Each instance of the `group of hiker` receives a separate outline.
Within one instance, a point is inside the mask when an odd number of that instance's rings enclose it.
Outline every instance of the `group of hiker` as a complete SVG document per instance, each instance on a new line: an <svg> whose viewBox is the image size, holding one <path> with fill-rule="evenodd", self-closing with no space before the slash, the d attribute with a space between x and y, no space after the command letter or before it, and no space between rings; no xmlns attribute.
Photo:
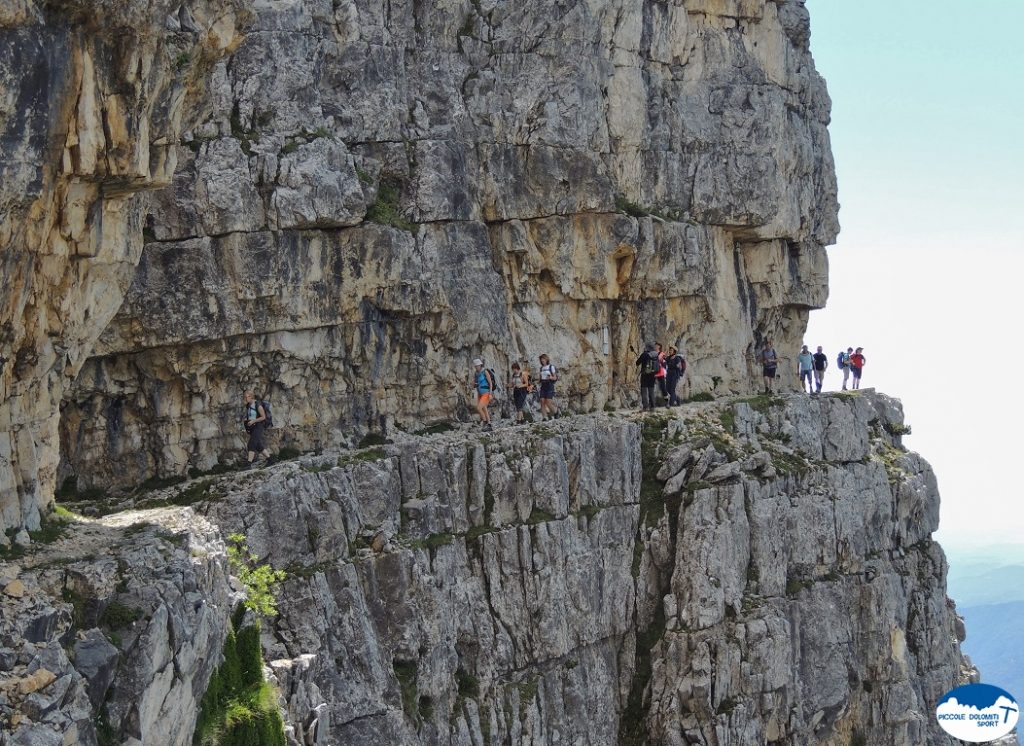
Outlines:
<svg viewBox="0 0 1024 746"><path fill-rule="evenodd" d="M675 346L669 346L666 352L660 342L649 342L634 362L639 370L642 410L653 410L656 405L655 390L659 391L661 400L667 408L683 403L676 390L687 371L687 362ZM249 468L270 464L270 454L264 440L265 430L273 425L269 402L257 399L253 391L249 390L244 393L245 407L243 424L248 435L247 460ZM797 358L797 368L802 390L810 394L820 393L830 361L820 345L813 354L804 344ZM473 360L474 369L473 386L476 397L476 410L485 428L491 429L490 405L499 386L495 372L480 357ZM559 415L555 402L555 385L559 377L558 370L546 353L540 355L538 372L540 419L549 419ZM517 422L524 422L529 398L536 390L527 366L514 362L511 366L510 386ZM836 364L843 372L842 390L847 390L852 375L852 390L859 389L866 358L861 347L850 347L838 353ZM766 339L756 357L762 368L765 393L773 393L775 381L778 377L778 355L770 339Z"/></svg>
<svg viewBox="0 0 1024 746"><path fill-rule="evenodd" d="M488 368L481 358L474 359L474 388L477 400L476 409L485 428L491 428L491 417L488 409L498 385L494 369ZM558 379L558 371L547 354L541 354L538 359L539 399L541 419L549 419L557 416L558 410L555 404L555 383ZM517 422L525 422L525 411L530 394L536 390L531 380L529 369L515 362L511 366L510 384L512 391Z"/></svg>
<svg viewBox="0 0 1024 746"><path fill-rule="evenodd" d="M829 366L829 358L823 351L823 346L818 346L816 352L812 354L807 345L803 345L797 359L797 372L800 379L801 390L813 395L821 392L825 372ZM838 368L843 371L842 390L859 389L863 370L866 362L862 347L848 347L845 352L841 351L837 354L836 363ZM778 356L770 339L766 339L764 345L758 354L758 360L762 366L765 393L772 393L775 379L778 378ZM852 375L852 386L847 386Z"/></svg>
<svg viewBox="0 0 1024 746"><path fill-rule="evenodd" d="M659 389L666 406L676 406L683 403L677 393L677 386L686 372L687 364L685 359L674 346L669 346L667 355L660 342L646 343L644 351L640 353L635 363L640 372L641 407L644 411L655 409L655 386Z"/></svg>
<svg viewBox="0 0 1024 746"><path fill-rule="evenodd" d="M655 405L655 388L659 390L665 406L674 406L683 403L676 390L686 371L687 363L675 346L669 346L666 352L660 343L652 342L647 344L635 362L640 371L641 397L644 410L653 409ZM498 385L494 370L488 367L483 359L477 357L474 362L473 386L476 396L476 410L485 428L491 428L491 418L489 408ZM555 384L558 379L558 371L547 354L541 354L538 359L539 394L540 414L541 419L549 419L558 416L558 410L555 404ZM517 422L524 422L529 395L535 391L528 368L515 361L511 367L510 383Z"/></svg>

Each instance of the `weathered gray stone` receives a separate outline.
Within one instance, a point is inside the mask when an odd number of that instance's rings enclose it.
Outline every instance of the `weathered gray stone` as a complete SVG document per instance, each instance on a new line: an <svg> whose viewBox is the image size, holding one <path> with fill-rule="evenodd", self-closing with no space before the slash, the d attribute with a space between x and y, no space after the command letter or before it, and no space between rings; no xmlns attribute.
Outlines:
<svg viewBox="0 0 1024 746"><path fill-rule="evenodd" d="M119 655L118 649L109 643L99 630L93 629L85 633L85 637L76 642L74 648L74 667L88 680L88 694L93 706L98 709L103 703L107 690L113 680L116 671Z"/></svg>

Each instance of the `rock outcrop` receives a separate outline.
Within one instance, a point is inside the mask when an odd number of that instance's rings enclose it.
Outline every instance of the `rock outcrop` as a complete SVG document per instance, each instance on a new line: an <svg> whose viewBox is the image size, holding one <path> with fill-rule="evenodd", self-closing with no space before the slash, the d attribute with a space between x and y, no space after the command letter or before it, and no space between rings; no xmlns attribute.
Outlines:
<svg viewBox="0 0 1024 746"><path fill-rule="evenodd" d="M64 537L13 564L0 562L0 693L0 744L6 746L93 746L101 744L190 746L199 703L221 652L235 595L230 589L224 545L216 528L186 508L127 513L69 526ZM11 593L10 583L19 583L18 593Z"/></svg>
<svg viewBox="0 0 1024 746"><path fill-rule="evenodd" d="M263 639L296 740L305 744L675 744L951 744L930 715L937 697L971 674L958 648L955 613L945 595L945 559L930 535L938 523L938 493L930 467L898 444L903 419L898 403L879 394L792 398L687 406L680 415L642 418L593 415L479 437L436 436L360 452L307 457L272 471L259 487L230 494L203 509L224 530L243 531L255 552L290 572L281 601L282 614Z"/></svg>
<svg viewBox="0 0 1024 746"><path fill-rule="evenodd" d="M800 0L619 0L505 4L482 0L437 3L304 0L261 4L241 46L211 70L210 117L185 134L173 188L149 195L145 217L146 247L122 307L92 350L63 412L61 478L75 475L81 488L205 470L238 454L237 402L249 385L272 399L285 442L306 451L391 427L467 416L469 361L482 355L505 376L509 362L548 352L563 371L560 398L573 411L591 411L634 398L634 359L644 340L678 341L691 362L691 391L744 392L756 377L753 346L769 334L783 353L798 347L809 309L823 306L827 292L826 246L836 235L836 189L828 138L829 98L810 56L808 15Z"/></svg>
<svg viewBox="0 0 1024 746"><path fill-rule="evenodd" d="M4 285L0 300L0 544L9 544L8 529L39 528L40 517L52 503L58 459L59 405L100 335L114 315L133 276L143 248L141 192L169 185L177 164L179 135L197 113L197 103L205 99L204 82L207 67L241 41L236 30L237 11L233 3L167 0L102 2L17 0L0 6L0 275Z"/></svg>
<svg viewBox="0 0 1024 746"><path fill-rule="evenodd" d="M188 743L198 703L224 639L232 597L217 533L242 532L258 560L287 571L276 620L263 626L264 660L278 692L291 746L391 743L458 746L543 744L871 744L953 746L930 714L940 694L976 675L958 648L964 629L945 593L946 559L930 536L938 524L938 492L929 465L901 446L902 412L897 401L868 391L853 394L739 398L644 415L617 413L582 415L531 426L408 437L375 448L303 456L270 469L218 477L137 495L139 502L192 506L120 514L78 527L54 548L0 569L4 624L0 650L0 714L13 729L7 744L58 742L70 732L88 746L98 725L127 743Z"/></svg>

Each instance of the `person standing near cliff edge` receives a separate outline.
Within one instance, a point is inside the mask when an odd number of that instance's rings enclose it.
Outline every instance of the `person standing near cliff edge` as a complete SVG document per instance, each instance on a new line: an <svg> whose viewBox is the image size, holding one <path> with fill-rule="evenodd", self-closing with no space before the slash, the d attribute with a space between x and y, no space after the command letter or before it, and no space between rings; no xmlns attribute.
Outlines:
<svg viewBox="0 0 1024 746"><path fill-rule="evenodd" d="M807 345L803 345L801 351L798 356L798 370L801 386L801 390L804 391L804 385L806 380L806 390L809 394L813 392L812 374L813 368L813 357L809 350Z"/></svg>
<svg viewBox="0 0 1024 746"><path fill-rule="evenodd" d="M643 352L637 357L636 364L640 370L641 403L643 411L654 410L654 388L656 381L656 375L660 366L658 354L653 343L647 343Z"/></svg>
<svg viewBox="0 0 1024 746"><path fill-rule="evenodd" d="M816 393L820 393L823 385L823 377L828 365L828 357L823 352L822 346L818 346L816 352L813 356Z"/></svg>
<svg viewBox="0 0 1024 746"><path fill-rule="evenodd" d="M555 383L558 379L558 373L556 367L551 363L548 354L541 354L539 358L540 366L539 374L540 384L540 406L542 418L554 418L558 413L554 403L555 393Z"/></svg>
<svg viewBox="0 0 1024 746"><path fill-rule="evenodd" d="M772 393L772 383L776 375L777 369L777 354L769 338L766 338L763 347L758 356L758 360L762 365L762 370L766 395Z"/></svg>
<svg viewBox="0 0 1024 746"><path fill-rule="evenodd" d="M852 347L849 347L845 353L840 352L837 359L837 363L841 366L843 373L842 390L847 390L850 373L850 360L854 351Z"/></svg>
<svg viewBox="0 0 1024 746"><path fill-rule="evenodd" d="M483 360L479 358L474 360L474 386L477 397L476 409L485 428L491 429L491 422L488 407L492 397L492 393L494 389L494 382L490 375L489 371L485 369Z"/></svg>
<svg viewBox="0 0 1024 746"><path fill-rule="evenodd" d="M264 466L269 465L270 461L270 454L264 442L264 435L267 419L267 415L262 402L256 400L254 391L247 389L244 393L245 410L243 418L243 425L249 436L247 446L247 468L252 469L258 467L257 455L261 456Z"/></svg>
<svg viewBox="0 0 1024 746"><path fill-rule="evenodd" d="M863 347L858 347L850 357L850 366L853 378L852 388L857 391L860 387L863 366L866 364L866 358L863 354Z"/></svg>
<svg viewBox="0 0 1024 746"><path fill-rule="evenodd" d="M670 346L668 355L665 361L666 375L666 384L668 395L668 400L666 406L674 406L682 403L676 392L680 380L685 373L686 365L685 359L679 354L674 346Z"/></svg>

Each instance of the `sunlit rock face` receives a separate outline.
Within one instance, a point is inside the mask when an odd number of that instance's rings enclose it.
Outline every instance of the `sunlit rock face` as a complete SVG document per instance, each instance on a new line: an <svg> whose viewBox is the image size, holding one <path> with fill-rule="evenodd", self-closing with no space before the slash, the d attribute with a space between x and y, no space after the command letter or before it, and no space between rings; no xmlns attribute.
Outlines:
<svg viewBox="0 0 1024 746"><path fill-rule="evenodd" d="M427 421L468 417L470 361L481 355L505 378L511 360L525 360L536 370L538 353L547 352L562 372L558 395L564 407L585 411L635 400L635 355L649 339L680 345L691 365L684 393L746 391L756 382L755 345L769 334L784 357L798 347L809 309L822 306L827 294L826 246L837 234L836 188L828 138L829 98L808 51L809 20L801 2L457 2L303 2L261 3L241 45L209 71L209 117L184 134L172 187L145 195L145 247L123 304L85 361L63 411L61 477L75 475L80 486L122 484L209 468L239 452L238 401L245 386L268 393L282 442L307 450L394 426L415 429Z"/></svg>
<svg viewBox="0 0 1024 746"><path fill-rule="evenodd" d="M281 613L264 636L264 649L281 690L286 719L307 744L536 744L772 744L953 746L930 713L941 694L973 675L958 646L958 620L945 592L946 558L930 537L938 523L938 493L931 467L901 446L902 412L895 399L868 394L789 397L688 406L668 416L585 415L532 427L500 429L485 439L461 433L407 438L383 448L303 457L259 476L240 475L222 497L198 509L224 532L243 531L256 555L291 572L281 591Z"/></svg>
<svg viewBox="0 0 1024 746"><path fill-rule="evenodd" d="M59 406L100 335L118 309L143 250L141 192L169 186L177 164L179 135L197 116L196 103L206 98L205 79L213 62L241 42L236 27L241 16L231 3L171 0L48 3L20 0L0 7L0 276L4 285L0 298L0 541L7 543L8 529L35 528L52 499L58 462Z"/></svg>

